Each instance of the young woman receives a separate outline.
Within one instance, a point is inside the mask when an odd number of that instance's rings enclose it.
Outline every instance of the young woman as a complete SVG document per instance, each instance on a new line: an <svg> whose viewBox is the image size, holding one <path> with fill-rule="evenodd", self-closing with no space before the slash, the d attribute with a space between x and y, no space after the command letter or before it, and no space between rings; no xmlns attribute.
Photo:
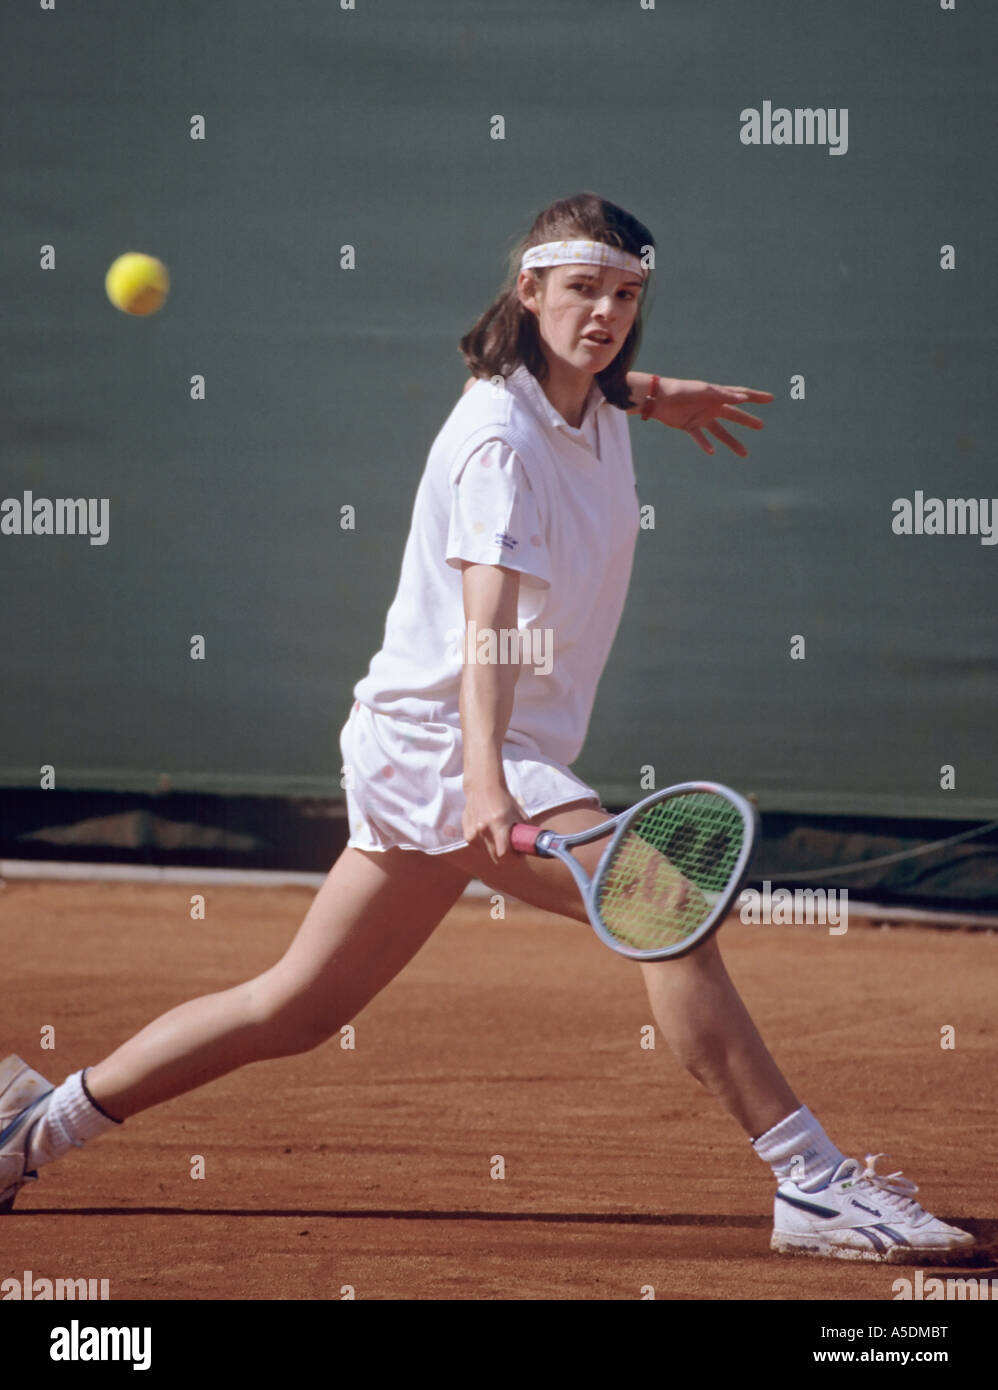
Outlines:
<svg viewBox="0 0 998 1390"><path fill-rule="evenodd" d="M510 852L510 828L521 819L566 833L606 819L598 794L569 770L583 743L597 685L615 634L630 575L639 514L625 414L639 412L686 431L710 454L711 435L742 456L746 451L720 421L762 428L740 405L773 400L766 392L633 373L654 238L632 214L592 194L558 201L540 214L517 252L507 287L460 344L473 377L432 446L416 499L396 597L389 611L383 644L360 683L342 738L351 835L284 956L259 977L173 1008L90 1069L75 1073L56 1089L14 1056L0 1064L0 1210L38 1168L138 1113L247 1064L311 1050L336 1033L406 966L474 877L529 904L587 921L576 888L563 865ZM760 1038L710 939L684 958L640 966L657 1026L677 1057L743 1128L777 1180L773 1249L861 1259L940 1258L968 1249L973 1238L931 1217L913 1199L914 1185L843 1156L794 1093ZM532 661L481 660L481 633L528 634ZM579 853L593 865L601 852L596 844Z"/></svg>

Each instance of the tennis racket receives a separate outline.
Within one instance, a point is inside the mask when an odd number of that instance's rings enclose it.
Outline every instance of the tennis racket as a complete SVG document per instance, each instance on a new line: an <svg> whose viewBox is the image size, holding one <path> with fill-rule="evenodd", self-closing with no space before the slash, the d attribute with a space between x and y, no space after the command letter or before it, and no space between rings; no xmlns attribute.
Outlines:
<svg viewBox="0 0 998 1390"><path fill-rule="evenodd" d="M585 831L564 835L521 823L512 827L511 846L517 852L557 858L569 868L580 890L591 923L599 938L615 951L634 960L663 960L681 955L697 946L719 926L742 885L758 831L758 813L748 800L721 784L689 781L655 793L623 813ZM609 835L609 842L591 878L571 850Z"/></svg>

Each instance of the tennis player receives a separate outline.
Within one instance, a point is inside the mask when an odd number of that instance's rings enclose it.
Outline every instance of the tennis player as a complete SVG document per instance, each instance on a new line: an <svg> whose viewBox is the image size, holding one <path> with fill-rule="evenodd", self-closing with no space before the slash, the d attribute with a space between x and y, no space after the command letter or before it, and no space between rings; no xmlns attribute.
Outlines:
<svg viewBox="0 0 998 1390"><path fill-rule="evenodd" d="M337 1033L407 965L473 878L531 905L587 921L577 889L563 864L511 852L510 827L522 820L567 834L607 819L598 794L573 773L628 589L639 514L626 415L637 413L685 431L709 454L715 438L741 456L747 450L722 424L763 427L742 405L773 400L765 391L666 379L633 371L654 240L629 212L587 193L557 202L540 214L516 252L506 288L460 343L472 378L431 447L416 497L397 593L388 613L383 645L370 663L341 736L351 836L284 955L261 976L171 1009L99 1062L54 1087L15 1056L0 1064L0 1208L10 1210L16 1193L42 1166L148 1109L245 1065L312 1050ZM777 1180L773 1249L846 1258L924 1262L965 1254L973 1238L926 1213L914 1200L915 1185L843 1155L780 1073L726 972L715 937L680 959L640 965L657 1026L677 1057L741 1126ZM603 848L595 844L577 852L590 872Z"/></svg>

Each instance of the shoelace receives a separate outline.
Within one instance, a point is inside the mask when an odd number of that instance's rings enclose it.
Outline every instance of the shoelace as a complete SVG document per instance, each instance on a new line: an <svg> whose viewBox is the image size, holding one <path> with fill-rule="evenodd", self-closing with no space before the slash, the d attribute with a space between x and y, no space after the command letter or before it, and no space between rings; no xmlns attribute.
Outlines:
<svg viewBox="0 0 998 1390"><path fill-rule="evenodd" d="M876 1172L877 1159L889 1156L883 1153L866 1156L866 1168L856 1181L861 1182L866 1181L876 1188L882 1202L909 1218L927 1214L924 1210L914 1199L914 1195L919 1190L916 1184L902 1177L901 1171L887 1175Z"/></svg>

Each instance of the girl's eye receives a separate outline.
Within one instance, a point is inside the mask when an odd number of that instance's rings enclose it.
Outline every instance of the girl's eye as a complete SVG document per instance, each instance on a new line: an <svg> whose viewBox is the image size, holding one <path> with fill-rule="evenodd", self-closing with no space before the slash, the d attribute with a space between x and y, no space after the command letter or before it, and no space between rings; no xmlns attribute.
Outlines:
<svg viewBox="0 0 998 1390"><path fill-rule="evenodd" d="M571 282L569 288L573 290L588 291L593 287L588 282ZM618 292L622 295L629 301L634 300L636 296L635 292L631 290L623 290Z"/></svg>

